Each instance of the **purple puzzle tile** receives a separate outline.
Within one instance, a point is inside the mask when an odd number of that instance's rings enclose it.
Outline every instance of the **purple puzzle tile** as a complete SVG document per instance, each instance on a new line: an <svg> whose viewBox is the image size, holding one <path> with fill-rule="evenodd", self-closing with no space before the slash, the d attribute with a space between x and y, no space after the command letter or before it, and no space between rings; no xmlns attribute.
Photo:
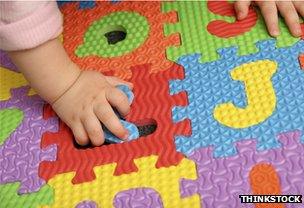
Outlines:
<svg viewBox="0 0 304 208"><path fill-rule="evenodd" d="M19 72L18 71L17 67L12 63L12 62L8 56L4 51L0 50L0 66L4 67L13 71Z"/></svg>
<svg viewBox="0 0 304 208"><path fill-rule="evenodd" d="M230 157L218 158L213 158L213 148L210 147L198 149L191 154L189 158L195 162L197 166L198 180L191 180L181 179L181 196L186 197L198 193L201 197L201 203L202 207L253 207L253 204L241 205L238 195L243 194L252 194L250 186L249 175L251 170L256 164L261 163L271 164L275 169L279 177L281 186L282 194L304 194L304 144L300 142L301 131L292 131L294 132L283 133L278 136L278 140L282 144L282 148L273 149L262 151L256 151L256 140L249 140L236 143L238 154ZM285 207L301 207L301 204L286 204Z"/></svg>
<svg viewBox="0 0 304 208"><path fill-rule="evenodd" d="M154 189L148 188L134 188L117 193L114 199L114 204L115 208L147 208L145 207L154 208L162 208L163 206L161 198L159 194Z"/></svg>
<svg viewBox="0 0 304 208"><path fill-rule="evenodd" d="M22 87L20 88L11 90L12 96L10 100L2 101L0 103L0 109L13 108L17 108L23 111L24 114L24 118L22 122L19 126L0 147L0 184L20 181L21 185L19 190L19 194L34 192L39 190L45 183L38 175L39 162L43 161L55 161L57 149L55 145L45 149L40 149L40 143L43 133L49 131L54 132L58 131L58 122L57 118L51 118L47 120L43 120L43 107L45 103L38 95L30 96L26 96L30 88L28 87Z"/></svg>

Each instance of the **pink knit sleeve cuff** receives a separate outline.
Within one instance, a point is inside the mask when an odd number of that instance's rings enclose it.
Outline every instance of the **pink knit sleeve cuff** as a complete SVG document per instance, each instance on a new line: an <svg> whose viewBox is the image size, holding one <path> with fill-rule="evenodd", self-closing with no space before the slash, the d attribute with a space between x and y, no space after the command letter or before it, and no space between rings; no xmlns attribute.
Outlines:
<svg viewBox="0 0 304 208"><path fill-rule="evenodd" d="M1 24L0 29L0 45L1 49L8 51L13 51L33 48L47 41L55 38L59 36L62 31L62 16L57 6L56 2L49 2L41 7L36 9L33 13L26 17L18 21L7 24Z"/></svg>

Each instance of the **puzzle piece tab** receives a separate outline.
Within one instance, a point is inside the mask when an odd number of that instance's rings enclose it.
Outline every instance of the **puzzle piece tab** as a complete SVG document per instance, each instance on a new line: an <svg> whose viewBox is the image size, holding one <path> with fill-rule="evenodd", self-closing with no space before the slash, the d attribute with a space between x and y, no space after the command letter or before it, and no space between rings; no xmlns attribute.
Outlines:
<svg viewBox="0 0 304 208"><path fill-rule="evenodd" d="M258 53L245 56L237 56L236 52L236 48L225 48L218 51L222 58L214 62L199 63L200 55L198 54L184 56L179 59L178 63L185 67L185 79L172 81L170 85L172 95L184 90L188 93L189 105L185 107L176 106L173 110L173 120L176 122L186 119L190 119L192 128L192 137L176 137L176 144L177 150L187 154L200 147L215 146L214 156L218 157L232 155L236 153L234 146L235 141L253 138L258 139L258 149L261 150L281 146L276 140L276 135L280 133L297 129L304 131L304 71L300 69L298 58L298 54L304 51L304 42L302 39L291 47L283 48L276 48L274 40L257 42L257 46L260 50ZM244 66L251 66L246 69L250 73L243 77L243 72L239 73L237 80L233 80L236 75L234 69L240 66L239 70L245 70ZM259 66L255 64L262 64L263 69L256 70L254 66ZM273 64L277 65L276 73ZM245 117L241 114L248 113ZM226 103L230 106L228 109ZM272 75L271 82L269 80Z"/></svg>
<svg viewBox="0 0 304 208"><path fill-rule="evenodd" d="M53 178L49 180L48 184L55 190L55 195L54 204L45 207L62 208L60 207L70 208L74 208L78 202L88 199L92 200L101 207L113 207L113 200L116 194L121 191L133 188L139 188L143 187L148 188L152 188L158 192L162 198L164 207L168 208L185 207L189 206L193 207L199 207L199 199L198 195L183 199L180 198L179 187L179 179L183 177L193 179L196 177L195 172L195 167L193 162L186 159L183 159L179 165L166 168L162 168L158 169L154 167L157 157L155 156L151 156L138 159L135 162L139 168L139 172L118 176L113 176L113 172L115 168L115 164L110 164L93 168L96 175L96 180L88 183L74 184L70 183L75 174L76 173L68 173L57 175Z"/></svg>

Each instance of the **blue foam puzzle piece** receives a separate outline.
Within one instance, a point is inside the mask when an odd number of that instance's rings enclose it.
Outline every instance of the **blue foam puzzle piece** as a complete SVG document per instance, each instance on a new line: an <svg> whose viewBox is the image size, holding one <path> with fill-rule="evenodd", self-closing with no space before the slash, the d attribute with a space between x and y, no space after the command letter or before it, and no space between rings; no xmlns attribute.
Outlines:
<svg viewBox="0 0 304 208"><path fill-rule="evenodd" d="M66 0L64 1L57 1L57 3L59 7L67 3L78 2L79 2L79 8L77 9L87 9L94 8L96 3L95 4L95 0L83 1L76 1L70 0Z"/></svg>
<svg viewBox="0 0 304 208"><path fill-rule="evenodd" d="M127 122L123 120L120 120L123 125L128 131L129 132L128 141L131 141L135 139L139 138L139 134L138 129L134 124ZM104 129L105 141L109 143L123 143L124 141L120 139L111 133L108 129Z"/></svg>
<svg viewBox="0 0 304 208"><path fill-rule="evenodd" d="M139 132L137 127L133 124L124 120L120 119L120 121L127 130L128 130L129 134L128 141L130 141L139 138ZM120 143L124 142L124 141L120 139L113 134L103 125L102 126L104 131L105 141L109 143ZM130 89L125 85L118 85L117 88L119 89L127 95L129 103L132 103L134 98L134 95ZM121 117L117 111L114 112L117 114L121 119Z"/></svg>
<svg viewBox="0 0 304 208"><path fill-rule="evenodd" d="M225 48L217 51L220 55L220 59L216 61L204 63L200 63L201 54L195 54L183 56L178 59L178 63L184 67L185 71L185 79L181 80L174 80L170 81L170 93L174 94L185 90L188 95L189 105L185 107L177 106L172 110L174 123L187 118L191 120L192 132L192 136L188 137L182 136L177 136L175 140L177 150L188 155L194 150L202 147L215 146L214 157L229 156L236 154L234 143L238 141L253 138L258 140L258 150L264 150L281 146L276 139L278 133L297 129L303 131L304 129L304 72L300 67L298 60L298 55L304 52L304 41L302 40L290 47L282 48L276 48L274 40L261 41L256 44L259 49L259 53L243 56L237 56L237 47ZM274 61L278 64L277 72L273 75L272 80L276 95L277 100L275 112L267 119L263 122L257 125L242 129L235 129L224 126L214 119L213 115L213 111L216 106L220 104L230 102L239 107L243 107L247 105L243 82L232 80L230 73L232 69L245 63L266 59ZM304 143L304 135L300 140Z"/></svg>
<svg viewBox="0 0 304 208"><path fill-rule="evenodd" d="M90 9L95 7L96 5L96 4L95 0L79 1L68 0L60 1L61 0L57 1L57 3L59 7L67 3L75 2L79 2L79 8L78 8L79 10L84 9ZM121 1L119 0L111 0L109 1L113 4L119 3Z"/></svg>

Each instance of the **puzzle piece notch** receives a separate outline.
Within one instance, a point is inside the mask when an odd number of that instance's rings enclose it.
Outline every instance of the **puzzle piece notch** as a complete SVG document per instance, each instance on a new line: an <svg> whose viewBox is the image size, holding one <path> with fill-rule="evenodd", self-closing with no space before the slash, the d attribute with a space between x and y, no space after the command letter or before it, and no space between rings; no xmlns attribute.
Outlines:
<svg viewBox="0 0 304 208"><path fill-rule="evenodd" d="M180 136L176 136L176 142L177 150L187 155L195 149L211 145L215 145L215 157L229 156L237 153L233 143L243 139L258 138L259 150L270 148L279 147L279 143L274 139L278 133L297 129L304 130L304 99L303 95L304 87L304 74L299 65L298 60L298 54L304 50L304 41L301 40L291 47L283 48L275 48L275 41L259 41L256 45L260 50L257 54L253 54L246 56L237 56L237 50L235 47L220 49L219 53L221 57L219 60L205 63L200 63L200 54L187 55L180 58L178 62L185 68L185 79L173 80L170 83L170 93L175 94L179 92L187 92L189 100L189 105L185 107L177 106L173 108L172 113L174 122L179 122L190 118L192 127L192 136L188 137ZM235 129L227 127L218 122L213 116L214 107L220 104L231 102L236 106L240 108L245 108L248 102L245 87L242 83L231 79L230 72L234 68L246 63L256 62L261 60L269 60L277 63L278 67L277 71L273 76L271 80L276 96L276 110L264 121L257 125L242 129ZM258 97L267 88L257 91ZM266 99L261 97L258 99Z"/></svg>
<svg viewBox="0 0 304 208"><path fill-rule="evenodd" d="M161 14L161 2L147 2L144 4L137 2L124 1L114 5L109 2L96 2L96 6L89 10L78 11L76 2L62 6L62 12L63 12L66 24L64 26L64 46L71 59L80 66L84 70L94 69L103 72L114 71L114 75L126 80L130 79L132 75L130 68L132 66L140 65L148 63L152 64L149 74L165 70L174 64L166 59L165 50L166 47L172 45L180 45L179 37L175 35L165 37L163 33L163 23L168 22L172 23L177 21L177 15L175 11L167 14ZM85 57L79 57L74 53L79 45L83 44L86 29L96 20L117 12L136 13L147 19L149 26L149 31L148 36L145 42L129 53L120 56L112 57L100 57L95 54ZM132 19L137 29L143 26L141 24L137 25L135 19ZM115 45L111 47L118 51L123 50ZM132 40L134 44L138 41ZM89 18L80 18L84 16Z"/></svg>
<svg viewBox="0 0 304 208"><path fill-rule="evenodd" d="M195 179L195 167L193 162L186 159L183 159L179 165L166 168L162 168L158 169L153 167L158 157L154 156L153 156L136 159L135 162L139 169L139 172L118 176L113 176L113 172L115 168L115 164L111 164L95 167L94 170L97 179L89 183L73 184L70 182L74 175L74 173L66 173L57 175L47 183L55 190L55 196L53 208L60 207L73 207L84 200L90 199L91 200L101 207L113 207L113 200L116 194L127 189L150 188L158 192L162 199L164 207L186 207L190 205L193 207L199 207L199 196L193 196L189 198L183 199L180 198L179 185L179 179L182 177L186 177L190 179ZM95 194L97 190L99 194ZM65 200L68 196L69 200Z"/></svg>
<svg viewBox="0 0 304 208"><path fill-rule="evenodd" d="M56 146L52 145L45 149L40 149L40 141L43 133L48 132L56 132L58 129L58 121L54 118L50 118L46 120L42 119L44 102L38 95L30 96L26 96L30 88L28 86L15 89L11 89L12 99L5 101L0 101L0 109L18 109L22 111L24 116L22 123L17 128L0 147L0 183L2 184L20 181L21 183L19 191L20 194L34 192L39 190L45 182L45 181L38 176L38 168L40 161L46 160L47 161L54 161L56 157Z"/></svg>
<svg viewBox="0 0 304 208"><path fill-rule="evenodd" d="M224 40L213 35L207 31L207 26L211 21L223 19L228 22L233 21L233 18L216 15L208 11L207 2L201 1L177 1L173 2L164 2L162 6L162 11L165 13L174 11L178 13L179 22L175 24L165 24L164 27L165 35L169 35L179 33L182 44L178 47L169 46L166 50L167 59L177 62L178 58L186 54L201 53L203 54L202 61L213 61L218 59L218 55L216 51L221 48L234 46L237 43L244 43L245 39L247 44L240 44L239 55L245 55L254 53L258 51L254 44L251 44L261 40L271 39L271 37L268 33L261 15L259 15L259 19L253 28L249 31L241 35ZM295 38L291 36L287 27L282 18L280 18L279 23L281 30L281 35L277 39L277 47L283 47L290 46L297 42L300 38ZM225 12L229 12L226 7Z"/></svg>
<svg viewBox="0 0 304 208"><path fill-rule="evenodd" d="M20 183L16 182L17 183L4 184L0 184L0 205L1 207L10 208L32 208L41 205L53 204L53 196L54 194L52 188L48 185L44 185L38 192L20 195L16 194L19 187Z"/></svg>
<svg viewBox="0 0 304 208"><path fill-rule="evenodd" d="M134 162L134 159L152 155L158 155L158 159L156 165L157 168L166 167L179 164L184 155L176 152L174 141L174 135L191 135L190 124L188 120L178 124L173 123L171 117L171 112L172 106L179 105L187 105L187 98L186 93L181 93L170 97L169 91L168 80L173 79L182 79L184 76L184 71L182 67L175 65L167 70L153 74L149 74L152 65L147 64L141 66L133 67L132 72L133 76L131 80L133 84L133 90L135 98L132 104L130 112L126 119L128 122L135 123L149 119L155 121L157 127L154 133L130 142L118 144L105 145L84 150L75 148L73 144L73 137L71 131L62 123L60 123L60 132L53 134L44 134L42 141L42 148L54 144L58 145L58 154L57 161L53 162L44 162L40 163L39 176L48 181L57 174L75 171L76 174L72 181L74 184L91 181L95 179L93 168L97 166L116 162L117 164L113 175L120 175L139 171ZM47 107L44 113L52 115L52 113ZM79 158L82 158L82 164L85 163L86 165L79 166Z"/></svg>
<svg viewBox="0 0 304 208"><path fill-rule="evenodd" d="M302 132L297 130L292 132L283 133L278 136L278 140L282 144L282 148L278 148L261 151L257 151L256 140L241 141L236 144L238 155L220 158L214 158L213 155L214 148L210 147L202 148L196 150L188 157L196 163L198 178L197 180L193 180L181 179L181 193L182 197L187 197L198 193L201 197L201 206L206 207L220 207L228 204L232 207L241 207L238 195L243 194L252 194L249 178L250 170L257 164L264 163L269 164L275 168L276 172L280 179L280 183L282 194L293 194L303 193L304 178L302 176L304 173L303 167L304 163L303 157L304 145L300 140Z"/></svg>

